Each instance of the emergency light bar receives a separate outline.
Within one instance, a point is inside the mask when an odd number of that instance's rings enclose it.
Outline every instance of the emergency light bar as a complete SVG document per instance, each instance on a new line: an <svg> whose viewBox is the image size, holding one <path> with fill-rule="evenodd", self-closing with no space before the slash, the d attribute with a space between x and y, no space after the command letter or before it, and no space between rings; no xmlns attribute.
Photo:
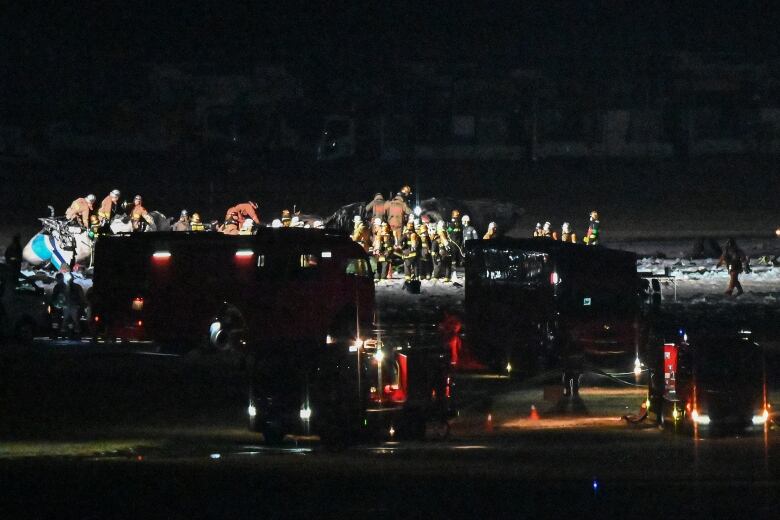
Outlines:
<svg viewBox="0 0 780 520"><path fill-rule="evenodd" d="M152 254L154 258L162 259L166 259L171 257L171 253L168 251L159 251Z"/></svg>
<svg viewBox="0 0 780 520"><path fill-rule="evenodd" d="M237 250L235 254L236 257L250 257L254 255L254 251L253 250L245 249L240 249L242 250Z"/></svg>

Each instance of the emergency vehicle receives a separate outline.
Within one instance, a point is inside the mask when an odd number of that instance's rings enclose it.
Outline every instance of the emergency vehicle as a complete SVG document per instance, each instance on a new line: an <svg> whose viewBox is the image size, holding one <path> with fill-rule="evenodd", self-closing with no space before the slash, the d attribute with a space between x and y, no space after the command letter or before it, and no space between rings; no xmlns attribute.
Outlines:
<svg viewBox="0 0 780 520"><path fill-rule="evenodd" d="M749 430L763 430L770 422L770 405L767 394L765 361L762 347L752 339L750 330L743 328L727 331L711 326L700 330L681 328L659 335L659 341L648 351L649 377L647 408L648 416L665 428L699 433L730 432Z"/></svg>
<svg viewBox="0 0 780 520"><path fill-rule="evenodd" d="M268 443L280 442L287 433L319 433L326 441L345 442L355 433L376 429L401 434L419 430L426 417L442 408L449 398L446 361L439 353L416 349L412 357L406 345L386 345L372 338L374 314L374 282L369 260L363 249L346 236L322 230L261 228L255 236L184 232L141 233L100 237L95 248L92 321L97 335L112 339L150 341L180 347L239 351L245 355L249 386L247 411L250 429L262 432Z"/></svg>
<svg viewBox="0 0 780 520"><path fill-rule="evenodd" d="M636 270L636 258L633 253L540 238L530 239L501 238L493 240L473 240L466 243L466 328L470 349L486 365L515 374L532 374L547 368L560 367L577 375L587 364L628 374L641 365L640 354L641 320L638 276Z"/></svg>

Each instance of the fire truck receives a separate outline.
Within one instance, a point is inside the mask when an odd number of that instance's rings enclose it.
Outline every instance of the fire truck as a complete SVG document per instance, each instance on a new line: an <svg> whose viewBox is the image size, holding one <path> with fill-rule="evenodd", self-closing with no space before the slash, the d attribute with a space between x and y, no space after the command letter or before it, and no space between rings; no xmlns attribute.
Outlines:
<svg viewBox="0 0 780 520"><path fill-rule="evenodd" d="M232 236L209 232L154 232L100 237L95 248L92 323L96 335L110 339L149 341L172 348L226 350L241 352L247 368L249 428L263 433L267 443L279 443L287 433L318 433L326 442L343 443L363 432L387 432L391 435L419 435L432 415L443 417L449 408L450 384L447 374L449 364L442 351L416 348L413 356L407 343L386 344L373 338L374 298L373 274L365 251L346 236L321 230L261 228L256 235Z"/></svg>
<svg viewBox="0 0 780 520"><path fill-rule="evenodd" d="M654 344L648 351L647 359L650 369L647 405L648 416L666 429L696 433L717 433L762 430L769 425L771 405L768 400L765 361L762 347L753 340L751 331L743 326L725 330L723 326L711 324L705 327L659 327Z"/></svg>
<svg viewBox="0 0 780 520"><path fill-rule="evenodd" d="M636 258L633 253L545 239L471 240L466 245L466 328L471 351L488 367L526 376L557 367L563 368L567 386L574 385L587 365L633 375L635 367L641 371L641 313Z"/></svg>

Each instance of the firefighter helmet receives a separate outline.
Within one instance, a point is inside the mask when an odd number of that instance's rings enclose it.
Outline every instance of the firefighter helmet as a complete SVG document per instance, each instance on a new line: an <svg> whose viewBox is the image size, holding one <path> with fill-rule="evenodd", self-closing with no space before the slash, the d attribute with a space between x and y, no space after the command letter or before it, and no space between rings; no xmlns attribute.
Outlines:
<svg viewBox="0 0 780 520"><path fill-rule="evenodd" d="M192 222L196 224L201 222L201 218L199 214L200 213L193 213L191 220Z"/></svg>
<svg viewBox="0 0 780 520"><path fill-rule="evenodd" d="M405 185L401 188L400 193L407 197L411 195L412 193L411 187L409 185Z"/></svg>
<svg viewBox="0 0 780 520"><path fill-rule="evenodd" d="M453 209L451 213L451 218L454 220L460 218L460 211L457 209Z"/></svg>
<svg viewBox="0 0 780 520"><path fill-rule="evenodd" d="M470 222L470 218L469 215L463 215L462 219L461 217L461 222L465 225L466 225Z"/></svg>
<svg viewBox="0 0 780 520"><path fill-rule="evenodd" d="M94 204L96 201L96 197L94 194L90 194L85 197L87 201L91 204Z"/></svg>
<svg viewBox="0 0 780 520"><path fill-rule="evenodd" d="M119 190L118 189L114 189L110 191L110 196L113 196L118 198L121 194Z"/></svg>
<svg viewBox="0 0 780 520"><path fill-rule="evenodd" d="M282 212L281 219L283 221L292 219L291 218L291 213L289 209L284 209Z"/></svg>
<svg viewBox="0 0 780 520"><path fill-rule="evenodd" d="M134 196L134 201L138 201L142 202L143 200L141 195L139 194L138 194Z"/></svg>
<svg viewBox="0 0 780 520"><path fill-rule="evenodd" d="M590 215L590 218L593 220L599 220L599 215L597 211L595 210L593 210Z"/></svg>

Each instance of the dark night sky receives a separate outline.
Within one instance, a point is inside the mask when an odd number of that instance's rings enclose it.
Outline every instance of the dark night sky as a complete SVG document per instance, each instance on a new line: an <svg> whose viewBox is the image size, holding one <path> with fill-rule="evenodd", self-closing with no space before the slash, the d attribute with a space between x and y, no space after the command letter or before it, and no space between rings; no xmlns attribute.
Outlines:
<svg viewBox="0 0 780 520"><path fill-rule="evenodd" d="M463 61L511 66L545 64L550 56L576 56L581 67L597 66L608 53L614 60L630 62L636 54L668 53L680 50L735 53L750 59L760 60L780 55L778 3L737 2L698 6L696 2L552 1L487 3L475 2L364 2L272 2L252 1L235 3L194 0L176 3L105 0L97 1L43 3L17 2L6 7L2 22L6 43L2 45L3 77L0 88L7 109L8 100L35 97L56 103L59 86L67 83L72 93L96 79L125 91L119 95L133 98L133 72L151 63L184 63L221 72L247 72L257 63L280 63L297 72L304 71L311 78L338 76L352 78L388 73L394 63L422 59L445 64Z"/></svg>

